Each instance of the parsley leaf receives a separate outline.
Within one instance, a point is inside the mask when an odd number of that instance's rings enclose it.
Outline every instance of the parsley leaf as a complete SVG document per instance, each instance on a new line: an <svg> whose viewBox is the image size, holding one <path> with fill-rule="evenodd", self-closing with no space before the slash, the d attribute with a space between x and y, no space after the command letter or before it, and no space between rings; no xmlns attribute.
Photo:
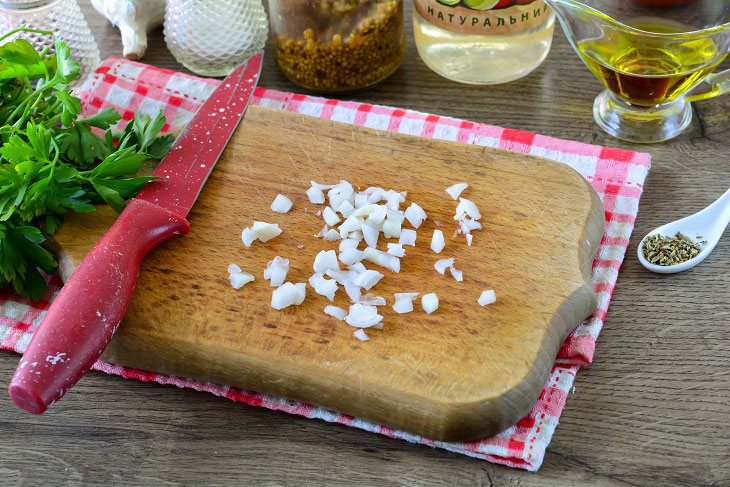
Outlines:
<svg viewBox="0 0 730 487"><path fill-rule="evenodd" d="M19 37L15 41L6 43L0 47L0 79L13 79L21 77L29 77L33 78L47 74L47 66L41 57L27 40Z"/></svg>
<svg viewBox="0 0 730 487"><path fill-rule="evenodd" d="M20 39L0 44L0 286L11 285L19 293L38 299L46 288L46 281L42 273L52 273L57 266L52 254L42 247L45 238L39 227L42 223L47 234L54 234L68 212L94 212L94 204L105 202L120 212L129 198L134 197L146 182L155 178L135 176L148 158L163 158L174 140L171 135L157 136L166 123L161 113L154 117L137 113L117 138L112 131L122 117L110 107L86 118L80 118L81 101L68 90L67 85L79 76L79 64L72 59L70 50L59 38L54 41L55 53L37 52L27 40ZM22 27L0 37L0 43L12 33L27 31L51 34Z"/></svg>

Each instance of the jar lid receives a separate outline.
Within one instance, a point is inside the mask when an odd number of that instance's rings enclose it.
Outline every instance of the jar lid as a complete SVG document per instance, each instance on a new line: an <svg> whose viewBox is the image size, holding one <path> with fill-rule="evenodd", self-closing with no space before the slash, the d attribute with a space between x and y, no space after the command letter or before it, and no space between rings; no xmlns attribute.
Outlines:
<svg viewBox="0 0 730 487"><path fill-rule="evenodd" d="M0 0L0 8L13 9L17 10L34 8L44 6L57 0Z"/></svg>

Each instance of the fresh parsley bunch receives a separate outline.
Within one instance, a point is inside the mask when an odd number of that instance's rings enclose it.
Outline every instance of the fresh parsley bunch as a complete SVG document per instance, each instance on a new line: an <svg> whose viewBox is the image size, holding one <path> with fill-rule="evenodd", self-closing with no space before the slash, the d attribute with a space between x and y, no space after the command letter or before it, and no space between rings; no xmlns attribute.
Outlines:
<svg viewBox="0 0 730 487"><path fill-rule="evenodd" d="M110 128L122 118L115 110L108 108L90 117L80 118L80 100L71 94L67 85L79 75L79 64L70 57L69 47L56 38L54 55L47 48L38 53L29 42L21 38L11 42L3 42L17 32L51 33L28 29L23 26L0 37L0 286L11 284L18 293L38 300L47 285L39 269L50 274L58 266L51 253L41 246L45 239L39 225L49 234L54 233L68 211L83 212L95 211L93 204L106 202L118 211L122 210L127 199L133 197L151 177L135 177L147 158L160 159L167 153L174 139L173 135L157 136L166 121L161 113L153 118L137 113L120 134L114 135ZM97 136L91 128L100 129L105 135Z"/></svg>

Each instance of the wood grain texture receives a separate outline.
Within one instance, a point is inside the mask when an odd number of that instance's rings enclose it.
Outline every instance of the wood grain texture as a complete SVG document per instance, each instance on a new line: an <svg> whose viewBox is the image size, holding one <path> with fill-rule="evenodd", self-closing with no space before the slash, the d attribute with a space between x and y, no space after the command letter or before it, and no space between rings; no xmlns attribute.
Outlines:
<svg viewBox="0 0 730 487"><path fill-rule="evenodd" d="M103 357L113 363L227 384L305 401L439 440L464 441L498 433L524 416L537 399L566 335L596 308L589 271L605 226L599 197L577 172L556 162L506 151L386 132L251 105L209 179L189 217L193 232L160 247L145 259L127 316ZM377 186L409 192L404 208L414 200L426 210L430 218L419 228L416 248L408 247L398 275L368 263L387 276L370 291L385 297L392 306L394 292L438 293L440 309L430 316L422 312L418 303L411 314L400 315L387 306L382 308L384 331L368 330L371 340L361 343L352 336L353 328L322 313L328 301L310 289L303 305L278 312L269 306L272 289L261 277L264 268L277 254L291 260L288 281L305 283L313 273L312 264L318 251L338 248L336 243L312 237L324 223L315 213L324 206L311 204L305 193L310 180L332 183L344 178L359 187ZM87 219L85 215L70 216L53 238L64 266L76 267L116 216L106 211ZM476 233L471 248L462 236L453 238L455 202L443 189L461 180L470 182L465 194L481 208L484 231ZM240 242L241 229L255 221L279 222L283 234L265 245L257 241L249 250ZM225 269L233 261L258 279L240 290L231 289ZM466 275L463 283L435 272L434 261L452 256ZM293 200L294 208L283 216L268 208L279 192ZM431 234L438 227L446 234L446 247L439 256L429 249ZM498 303L482 309L476 302L482 290L494 288L498 294ZM350 301L342 288L334 303L347 310ZM386 238L380 238L379 247L386 251Z"/></svg>
<svg viewBox="0 0 730 487"><path fill-rule="evenodd" d="M730 286L730 237L727 232L711 256L700 266L676 276L656 276L644 270L630 252L623 265L591 368L581 368L540 472L533 474L363 431L246 406L206 394L95 373L89 373L51 414L32 416L17 410L5 393L0 395L0 473L6 485L269 485L398 485L571 486L727 486L730 482L729 453L730 334L727 290ZM559 28L547 62L525 79L502 86L479 88L456 84L434 74L419 60L409 28L408 49L403 66L387 82L350 98L362 102L387 104L536 132L567 139L650 152L653 160L630 249L652 228L701 209L730 186L730 96L693 104L695 118L689 131L670 143L647 146L629 145L606 136L596 128L591 115L592 102L601 87L576 57ZM119 34L84 1L80 0L104 57L121 53ZM181 70L165 47L160 29L152 34L145 63ZM267 57L261 83L264 87L298 92ZM0 353L0 384L5 388L18 362L18 355L4 351Z"/></svg>

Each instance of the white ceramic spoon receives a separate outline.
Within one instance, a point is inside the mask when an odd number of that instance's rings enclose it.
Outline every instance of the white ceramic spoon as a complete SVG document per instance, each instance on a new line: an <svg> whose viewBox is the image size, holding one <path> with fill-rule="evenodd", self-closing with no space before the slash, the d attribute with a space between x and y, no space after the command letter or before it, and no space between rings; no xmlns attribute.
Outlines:
<svg viewBox="0 0 730 487"><path fill-rule="evenodd" d="M644 237L638 247L638 257L641 264L648 270L659 273L677 273L691 268L699 264L712 252L730 221L730 189L709 206L699 212L692 215L656 228ZM702 240L706 242L697 256L681 264L666 266L652 264L643 256L643 249L644 241L650 236L657 234L668 236L674 236L679 232L691 238L702 236Z"/></svg>

